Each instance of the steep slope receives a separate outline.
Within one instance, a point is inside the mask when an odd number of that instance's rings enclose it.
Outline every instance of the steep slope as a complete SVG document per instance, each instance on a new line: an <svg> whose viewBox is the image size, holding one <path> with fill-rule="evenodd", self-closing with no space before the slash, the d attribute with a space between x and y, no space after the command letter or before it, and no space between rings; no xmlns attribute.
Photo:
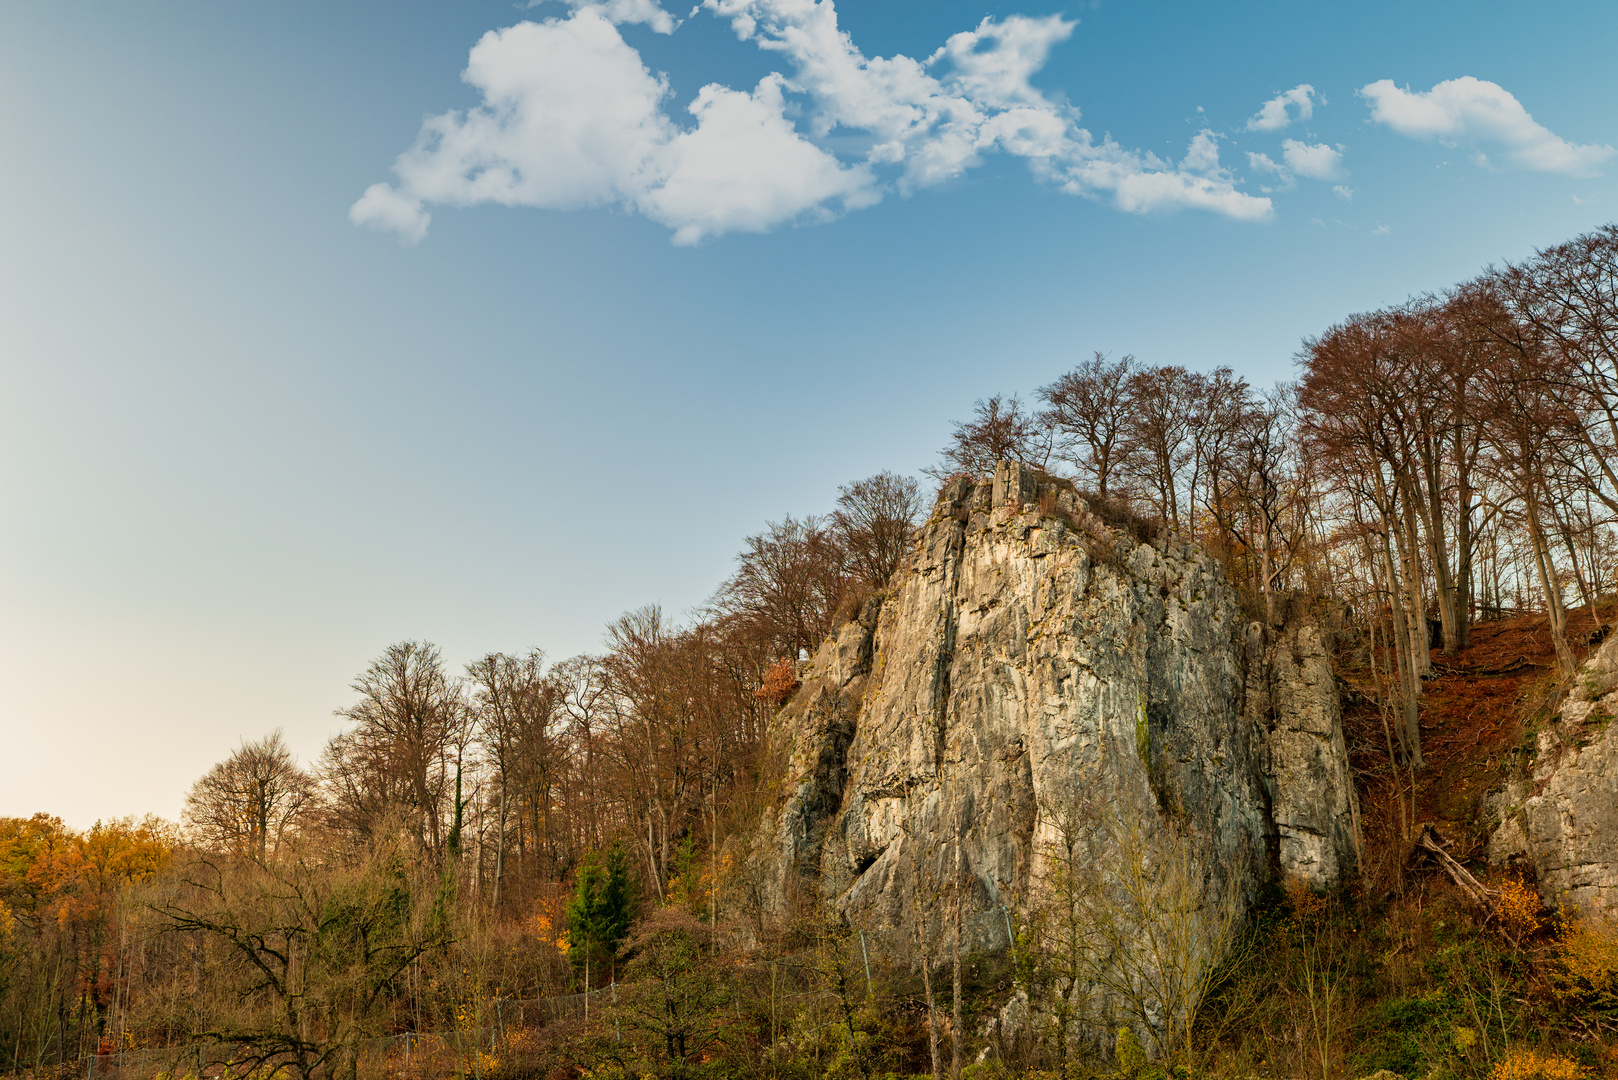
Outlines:
<svg viewBox="0 0 1618 1080"><path fill-rule="evenodd" d="M1318 630L1297 612L1280 629L1249 622L1216 562L1176 539L1153 546L1107 525L1074 493L1014 464L1002 463L992 483L957 482L946 488L889 590L820 650L802 673L803 687L777 717L774 732L787 748L786 793L758 836L754 854L766 867L766 905L782 911L807 901L831 903L859 927L914 933L918 896L933 896L960 874L965 896L965 945L974 950L1005 947L1011 909L1026 908L1049 852L1073 834L1088 857L1099 856L1119 820L1150 833L1172 827L1195 838L1199 873L1218 891L1229 887L1248 897L1275 874L1297 874L1319 885L1331 885L1356 865L1356 812L1343 745L1335 681Z"/></svg>

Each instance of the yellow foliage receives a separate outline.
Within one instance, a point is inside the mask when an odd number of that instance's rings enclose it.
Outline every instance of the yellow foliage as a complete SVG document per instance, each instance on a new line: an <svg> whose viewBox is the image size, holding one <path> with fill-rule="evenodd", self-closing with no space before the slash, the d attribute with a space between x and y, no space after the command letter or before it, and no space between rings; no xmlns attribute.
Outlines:
<svg viewBox="0 0 1618 1080"><path fill-rule="evenodd" d="M1502 1059L1495 1064L1490 1074L1490 1080L1581 1080L1587 1073L1586 1069L1567 1056L1548 1052L1542 1052L1520 1047L1515 1047L1508 1050Z"/></svg>
<svg viewBox="0 0 1618 1080"><path fill-rule="evenodd" d="M59 819L38 813L32 819L0 818L0 887L14 895L24 913L49 912L61 923L105 917L126 885L136 884L162 869L170 857L174 841L174 827L153 816L100 821L82 834L66 829Z"/></svg>
<svg viewBox="0 0 1618 1080"><path fill-rule="evenodd" d="M1498 889L1495 904L1495 913L1502 930L1511 941L1520 942L1538 930L1541 924L1540 910L1541 902L1537 893L1520 880L1508 880Z"/></svg>
<svg viewBox="0 0 1618 1080"><path fill-rule="evenodd" d="M564 956L568 954L571 944L569 937L565 929L559 929L562 918L556 909L558 902L554 901L542 901L532 920L532 933L537 940L554 947Z"/></svg>
<svg viewBox="0 0 1618 1080"><path fill-rule="evenodd" d="M1565 997L1588 998L1607 1006L1618 1004L1618 927L1609 919L1595 917L1569 918L1564 915L1559 930L1561 948L1560 969L1552 979L1557 991Z"/></svg>
<svg viewBox="0 0 1618 1080"><path fill-rule="evenodd" d="M498 1069L500 1062L499 1058L481 1051L473 1051L466 1060L465 1074L469 1075L480 1076Z"/></svg>

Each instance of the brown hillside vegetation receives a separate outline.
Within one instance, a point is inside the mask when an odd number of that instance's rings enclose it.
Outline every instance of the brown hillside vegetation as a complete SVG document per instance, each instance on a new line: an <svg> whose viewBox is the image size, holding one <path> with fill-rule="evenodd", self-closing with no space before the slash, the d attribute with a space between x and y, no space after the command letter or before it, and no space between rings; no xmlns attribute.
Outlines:
<svg viewBox="0 0 1618 1080"><path fill-rule="evenodd" d="M1470 854L1483 841L1478 814L1483 794L1499 786L1517 751L1537 720L1545 719L1567 685L1558 673L1555 648L1547 618L1541 613L1528 613L1472 624L1469 646L1449 658L1432 649L1432 671L1420 700L1420 726L1428 768L1415 775L1414 822L1437 822L1446 837L1463 842L1463 853ZM1371 801L1380 803L1384 797L1377 789L1393 785L1373 682L1364 655L1349 651L1339 657L1338 672L1346 687L1343 721L1352 761ZM1599 622L1587 606L1568 610L1568 638L1580 663L1601 642L1618 611L1618 601L1600 606ZM1408 786L1412 775L1406 772L1399 781Z"/></svg>

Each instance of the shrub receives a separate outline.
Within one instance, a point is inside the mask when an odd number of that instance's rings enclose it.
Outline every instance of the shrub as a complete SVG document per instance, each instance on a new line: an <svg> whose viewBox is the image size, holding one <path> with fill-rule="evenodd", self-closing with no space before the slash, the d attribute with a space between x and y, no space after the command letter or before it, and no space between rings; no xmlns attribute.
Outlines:
<svg viewBox="0 0 1618 1080"><path fill-rule="evenodd" d="M1514 946L1518 946L1540 928L1541 922L1540 914L1541 902L1537 892L1519 880L1513 879L1505 882L1497 891L1495 903L1495 915L1501 930Z"/></svg>
<svg viewBox="0 0 1618 1080"><path fill-rule="evenodd" d="M1143 1046L1132 1030L1127 1027L1121 1027L1116 1035L1115 1054L1120 1074L1130 1080L1135 1080L1145 1071L1147 1064L1147 1057Z"/></svg>
<svg viewBox="0 0 1618 1080"><path fill-rule="evenodd" d="M755 699L778 708L785 703L800 684L796 674L795 666L789 659L782 659L777 661L766 670L761 684L754 694Z"/></svg>
<svg viewBox="0 0 1618 1080"><path fill-rule="evenodd" d="M1559 968L1553 975L1553 984L1559 996L1581 1002L1605 1012L1618 1011L1618 929L1610 920L1594 917L1572 918L1563 916L1559 934L1561 949Z"/></svg>
<svg viewBox="0 0 1618 1080"><path fill-rule="evenodd" d="M1490 1080L1582 1080L1588 1071L1568 1056L1547 1052L1541 1052L1519 1047L1515 1047L1508 1050L1501 1060L1495 1064L1490 1073Z"/></svg>

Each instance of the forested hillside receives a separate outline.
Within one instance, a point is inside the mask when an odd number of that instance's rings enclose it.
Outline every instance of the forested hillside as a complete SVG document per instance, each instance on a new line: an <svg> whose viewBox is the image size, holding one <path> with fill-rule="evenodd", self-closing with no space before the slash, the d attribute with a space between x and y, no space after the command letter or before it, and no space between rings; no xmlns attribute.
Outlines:
<svg viewBox="0 0 1618 1080"><path fill-rule="evenodd" d="M1598 910L1554 912L1516 868L1485 866L1485 794L1502 785L1618 615L1618 225L1389 309L1349 316L1301 344L1295 383L1255 388L1235 373L1096 355L1023 395L1001 392L977 402L921 483L887 471L847 484L826 511L764 524L702 611L679 620L650 605L609 624L600 653L555 659L532 649L490 653L456 670L426 641L392 643L354 679L338 732L314 761L298 762L275 731L246 742L194 782L181 822L114 820L77 833L49 813L0 821L0 1069L36 1075L375 1075L628 1076L1128 1075L1175 1068L1213 1075L1543 1077L1618 1075L1618 931ZM1193 1026L1172 1040L1149 1031L1084 1048L1050 1025L1007 1039L1015 1015L1070 1018L1073 955L1051 947L1061 927L1037 899L1004 915L1012 949L967 956L958 970L918 942L882 937L805 897L787 917L765 918L746 844L763 811L783 800L783 737L771 720L797 690L803 663L902 569L936 486L988 476L1009 460L1065 483L1108 524L1150 545L1185 539L1215 558L1255 623L1278 626L1289 608L1312 611L1333 651L1362 814L1360 877L1328 895L1295 881L1270 891L1233 940L1229 959L1195 985Z"/></svg>

